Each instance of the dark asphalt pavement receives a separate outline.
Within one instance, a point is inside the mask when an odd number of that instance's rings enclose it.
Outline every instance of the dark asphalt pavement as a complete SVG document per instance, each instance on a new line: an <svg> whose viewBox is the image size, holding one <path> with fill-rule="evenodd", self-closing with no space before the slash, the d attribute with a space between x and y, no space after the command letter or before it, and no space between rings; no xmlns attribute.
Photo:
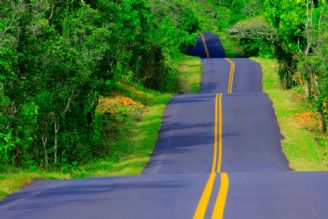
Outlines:
<svg viewBox="0 0 328 219"><path fill-rule="evenodd" d="M207 45L208 52L210 57L213 58L224 58L225 56L225 52L220 40L218 36L209 32L205 32L207 33L203 33L203 35L206 41L206 45L205 45L200 36L197 38L195 46L191 48L189 48L188 53L190 55L194 56L198 56L202 58L207 58L206 51L205 53L205 48Z"/></svg>
<svg viewBox="0 0 328 219"><path fill-rule="evenodd" d="M156 148L149 162L141 176L109 177L74 180L38 180L0 203L0 219L16 218L20 219L67 218L130 218L155 219L168 218L176 219L192 218L202 199L209 181L215 148L220 148L214 139L222 139L222 153L218 150L222 159L218 158L218 163L222 162L221 170L229 175L228 195L224 196L225 204L218 198L219 204L215 206L217 195L220 196L223 186L223 174L217 173L209 194L209 201L205 205L205 218L210 218L213 211L221 206L224 210L224 219L328 219L328 173L310 172L297 173L290 170L285 156L282 151L280 142L282 138L271 101L266 94L262 93L262 73L259 65L248 59L231 59L235 65L232 87L232 94L228 94L231 64L224 58L203 59L203 75L200 94L186 94L173 97L165 110ZM212 57L224 57L224 51L217 37L209 33L204 33L208 49ZM199 57L205 55L203 41L198 38L196 46L192 52ZM216 92L223 93L222 102L216 103ZM217 138L214 129L222 125L222 134ZM218 214L215 218L221 218ZM218 114L222 115L222 120Z"/></svg>
<svg viewBox="0 0 328 219"><path fill-rule="evenodd" d="M215 94L201 94L197 95L183 95L175 96L168 105L163 116L162 126L159 133L158 142L152 157L151 158L143 173L144 174L193 173L209 173L211 170L213 151L212 152L214 133L213 131L214 123L213 117L214 113L214 107Z"/></svg>
<svg viewBox="0 0 328 219"><path fill-rule="evenodd" d="M254 173L244 172L242 173L230 173L230 187L225 210L225 218L230 219L324 219L328 218L328 172L279 172Z"/></svg>
<svg viewBox="0 0 328 219"><path fill-rule="evenodd" d="M222 171L231 172L264 172L289 171L288 162L282 151L280 142L282 138L272 106L272 103L266 94L261 93L237 93L230 95L223 96L223 152Z"/></svg>
<svg viewBox="0 0 328 219"><path fill-rule="evenodd" d="M230 65L228 61L222 58L212 58L210 59L203 59L203 74L200 93L217 93L215 92L223 93L227 93L229 78L229 73ZM248 92L262 92L262 76L261 69L258 63L248 59L244 58L234 58L230 59L236 64L232 90L233 93Z"/></svg>
<svg viewBox="0 0 328 219"><path fill-rule="evenodd" d="M190 174L182 175L149 175L141 176L94 178L90 179L58 181L42 180L36 181L18 193L11 196L4 202L0 208L0 218L25 219L47 218L52 219L68 219L75 218L79 219L118 218L155 218L159 219L176 218L192 218L193 213L193 209L195 209L204 184L207 178L207 174Z"/></svg>

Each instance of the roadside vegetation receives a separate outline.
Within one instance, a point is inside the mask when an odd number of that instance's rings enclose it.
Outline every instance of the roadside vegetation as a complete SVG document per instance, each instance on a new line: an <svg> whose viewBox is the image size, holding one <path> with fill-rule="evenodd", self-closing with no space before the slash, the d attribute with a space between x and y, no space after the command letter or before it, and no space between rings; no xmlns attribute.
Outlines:
<svg viewBox="0 0 328 219"><path fill-rule="evenodd" d="M277 60L265 58L252 58L252 60L257 61L262 66L263 74L263 80L264 92L268 93L269 96L272 101L280 127L283 136L282 145L283 150L289 162L290 168L297 171L328 171L328 146L327 148L328 135L320 133L319 120L312 105L304 97L304 91L302 86L297 86L292 89L284 90L281 88L278 71L279 68Z"/></svg>
<svg viewBox="0 0 328 219"><path fill-rule="evenodd" d="M58 167L58 170L53 170L43 171L38 168L32 168L24 169L15 167L7 168L0 173L0 199L25 185L29 183L34 179L44 178L57 179L65 179L83 177L117 175L135 175L140 173L147 162L157 139L157 134L160 126L162 113L167 103L171 98L171 94L158 92L147 89L134 87L122 83L122 91L113 93L109 96L101 97L95 113L101 118L101 123L106 133L106 138L102 138L103 141L115 148L101 158L96 158L85 164L74 163L70 166L64 166Z"/></svg>
<svg viewBox="0 0 328 219"><path fill-rule="evenodd" d="M83 177L119 175L138 175L143 170L149 159L157 140L157 136L160 126L163 112L168 102L172 97L172 93L165 93L131 85L124 83L120 83L117 89L111 95L100 97L96 110L97 117L101 119L101 124L106 134L106 138L101 139L114 148L102 158L96 158L85 164L74 163L69 166L62 165L56 170L49 170L45 171L39 168L22 168L11 166L6 166L1 169L0 176L0 200L9 194L28 184L34 179L67 179ZM179 75L182 84L180 93L198 93L200 86L201 71L202 69L200 58L187 56L183 56L179 64Z"/></svg>
<svg viewBox="0 0 328 219"><path fill-rule="evenodd" d="M159 1L78 1L1 1L0 6L0 184L0 194L1 198L37 178L65 178L110 175L137 174L142 170L148 159L156 142L163 109L174 93L197 92L201 69L199 59L185 57L184 51L193 44L200 29L197 19L192 8L182 6L178 0L164 5ZM186 70L191 72L189 77Z"/></svg>
<svg viewBox="0 0 328 219"><path fill-rule="evenodd" d="M200 58L198 57L185 56L185 58L181 60L181 62L179 65L179 76L181 83L181 93L198 93L200 89L200 84L202 77L202 66Z"/></svg>

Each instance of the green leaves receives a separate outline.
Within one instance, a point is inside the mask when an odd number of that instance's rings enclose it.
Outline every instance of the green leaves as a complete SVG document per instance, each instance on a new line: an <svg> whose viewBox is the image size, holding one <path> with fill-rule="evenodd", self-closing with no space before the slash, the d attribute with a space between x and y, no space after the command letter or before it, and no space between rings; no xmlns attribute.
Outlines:
<svg viewBox="0 0 328 219"><path fill-rule="evenodd" d="M276 55L280 63L280 77L285 88L290 88L296 84L300 84L304 86L306 91L306 95L316 109L321 123L322 130L325 132L327 129L328 118L327 107L328 96L327 71L327 50L328 46L327 31L327 1L297 0L287 0L283 1L273 0L266 0L264 5L266 10L266 16L277 32L277 40L275 44L276 50ZM296 71L300 71L302 77L301 81L297 76Z"/></svg>
<svg viewBox="0 0 328 219"><path fill-rule="evenodd" d="M228 31L231 37L237 39L243 47L245 51L247 56L272 56L273 51L272 44L276 43L277 39L276 32L261 15L256 17L240 21L231 27Z"/></svg>
<svg viewBox="0 0 328 219"><path fill-rule="evenodd" d="M19 139L13 140L12 137L12 130L10 129L8 129L0 133L0 162L8 162L10 159L9 155L10 153L14 148L15 143L18 143Z"/></svg>
<svg viewBox="0 0 328 219"><path fill-rule="evenodd" d="M266 11L266 16L270 23L276 28L278 36L283 39L284 43L282 45L284 50L288 50L293 53L297 52L300 48L301 50L304 45L304 38L303 33L306 17L306 0L287 0L283 1L275 0L271 1L267 0L263 3Z"/></svg>
<svg viewBox="0 0 328 219"><path fill-rule="evenodd" d="M39 1L0 3L0 102L0 131L1 135L0 142L8 148L0 153L0 162L11 163L23 166L36 165L49 167L77 162L83 162L101 154L98 150L109 150L103 139L100 121L95 120L95 111L100 95L111 93L119 82L138 84L162 91L175 91L177 78L174 68L175 63L184 48L194 41L195 33L198 29L198 22L191 9L182 7L178 1L173 2L176 11L162 20L160 15L151 8L152 4L148 0L134 1L120 0L114 1L99 0L95 1Z"/></svg>

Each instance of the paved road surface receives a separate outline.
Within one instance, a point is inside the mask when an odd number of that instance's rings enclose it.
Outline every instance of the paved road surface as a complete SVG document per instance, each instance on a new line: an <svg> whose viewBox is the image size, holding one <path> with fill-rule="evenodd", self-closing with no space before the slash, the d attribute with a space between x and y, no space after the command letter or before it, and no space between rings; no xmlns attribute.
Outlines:
<svg viewBox="0 0 328 219"><path fill-rule="evenodd" d="M198 56L202 58L224 58L225 56L225 52L223 47L220 41L218 36L209 32L205 32L207 33L200 34L196 42L195 47L189 49L188 53L194 56Z"/></svg>
<svg viewBox="0 0 328 219"><path fill-rule="evenodd" d="M96 178L76 180L38 180L0 203L0 218L29 218L33 219L44 218L153 218L160 219L175 218L179 219L192 218L263 219L328 219L328 173L312 172L297 173L290 170L280 145L282 139L271 102L267 95L262 93L261 70L258 64L247 59L224 59L224 52L218 37L206 32L197 41L196 47L190 50L192 54L211 59L203 59L204 68L200 94L175 96L168 105L164 115L157 145L153 155L141 176L113 177Z"/></svg>

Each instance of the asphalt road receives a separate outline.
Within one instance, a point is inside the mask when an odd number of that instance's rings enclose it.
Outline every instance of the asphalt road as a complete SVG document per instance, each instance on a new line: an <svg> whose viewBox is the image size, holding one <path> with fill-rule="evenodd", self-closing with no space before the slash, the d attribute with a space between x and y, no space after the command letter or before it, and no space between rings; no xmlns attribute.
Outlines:
<svg viewBox="0 0 328 219"><path fill-rule="evenodd" d="M191 48L189 48L188 52L189 54L194 56L198 56L202 58L224 58L225 56L225 52L223 47L220 41L218 36L209 32L200 34L200 37L197 38L195 46Z"/></svg>
<svg viewBox="0 0 328 219"><path fill-rule="evenodd" d="M229 74L230 66L229 62L225 59L219 58L212 58L210 59L203 59L203 71L202 84L200 93L217 93L215 92L223 93L227 93L229 81ZM248 59L244 58L233 58L229 60L232 60L236 66L234 76L233 83L232 87L233 93L248 92L262 92L262 76L261 69L258 63Z"/></svg>
<svg viewBox="0 0 328 219"><path fill-rule="evenodd" d="M175 218L179 219L190 218L267 219L328 219L328 173L310 172L297 173L290 170L286 158L282 152L280 142L283 137L280 132L271 102L267 95L262 92L262 73L258 64L247 59L225 59L223 49L217 37L206 32L197 42L196 47L190 50L196 55L211 58L203 59L203 77L200 94L175 96L168 105L165 111L157 145L148 165L140 176L110 177L75 180L38 180L0 203L0 218L62 218L157 218Z"/></svg>

